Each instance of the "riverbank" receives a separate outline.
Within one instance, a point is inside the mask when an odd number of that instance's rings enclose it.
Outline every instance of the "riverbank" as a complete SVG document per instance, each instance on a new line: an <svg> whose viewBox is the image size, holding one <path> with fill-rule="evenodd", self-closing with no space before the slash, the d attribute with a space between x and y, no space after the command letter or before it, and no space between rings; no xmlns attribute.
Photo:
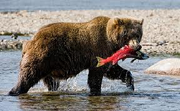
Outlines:
<svg viewBox="0 0 180 111"><path fill-rule="evenodd" d="M144 33L141 43L143 46L143 51L144 51L149 54L179 54L180 52L180 9L175 10L171 10L160 9L156 10L80 10L60 11L56 11L52 12L48 11L37 11L33 12L23 11L7 13L0 12L0 22L1 20L0 29L0 34L5 35L3 34L7 34L18 33L24 35L28 35L33 36L40 27L47 24L57 22L84 22L92 19L97 16L104 15L102 16L117 17L131 17L145 20L143 25Z"/></svg>

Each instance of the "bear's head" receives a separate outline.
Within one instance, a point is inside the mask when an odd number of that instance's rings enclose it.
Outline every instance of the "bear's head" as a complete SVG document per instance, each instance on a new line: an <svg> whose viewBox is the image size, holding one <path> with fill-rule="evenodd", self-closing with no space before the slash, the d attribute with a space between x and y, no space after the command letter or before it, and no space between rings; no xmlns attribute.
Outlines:
<svg viewBox="0 0 180 111"><path fill-rule="evenodd" d="M143 21L144 20L138 20L127 18L112 18L108 21L107 25L107 29L106 30L108 38L109 41L115 45L116 49L118 49L126 45L128 45L134 49L137 50L141 48L141 46L139 44L141 40L143 33L142 29Z"/></svg>

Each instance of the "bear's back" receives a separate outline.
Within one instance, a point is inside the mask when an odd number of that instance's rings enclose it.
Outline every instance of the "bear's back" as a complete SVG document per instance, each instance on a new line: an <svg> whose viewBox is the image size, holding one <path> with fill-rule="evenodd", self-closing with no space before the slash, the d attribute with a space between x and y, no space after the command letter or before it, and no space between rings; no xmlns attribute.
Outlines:
<svg viewBox="0 0 180 111"><path fill-rule="evenodd" d="M97 17L87 22L79 23L61 22L49 24L44 26L40 28L38 32L37 32L33 38L34 39L38 39L40 37L44 37L41 35L45 35L49 37L59 36L63 36L68 34L73 35L78 34L79 32L79 30L83 30L83 33L86 33L86 29L88 31L92 31L97 30L99 29L97 28L107 25L107 23L110 18L108 17L102 16L98 16L100 17Z"/></svg>

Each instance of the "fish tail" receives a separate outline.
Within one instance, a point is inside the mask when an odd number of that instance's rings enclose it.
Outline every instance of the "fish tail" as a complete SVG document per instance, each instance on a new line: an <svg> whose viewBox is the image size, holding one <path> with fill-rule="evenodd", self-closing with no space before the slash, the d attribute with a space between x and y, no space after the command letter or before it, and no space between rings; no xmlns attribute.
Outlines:
<svg viewBox="0 0 180 111"><path fill-rule="evenodd" d="M99 67L104 65L105 63L103 61L104 59L100 57L96 57L98 62L96 67Z"/></svg>

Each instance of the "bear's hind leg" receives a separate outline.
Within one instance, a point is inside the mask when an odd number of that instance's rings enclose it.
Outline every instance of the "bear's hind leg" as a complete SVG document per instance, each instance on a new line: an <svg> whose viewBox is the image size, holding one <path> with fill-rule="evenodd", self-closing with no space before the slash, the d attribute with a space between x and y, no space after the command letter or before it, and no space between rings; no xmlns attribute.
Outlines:
<svg viewBox="0 0 180 111"><path fill-rule="evenodd" d="M43 80L44 85L48 88L48 91L57 91L59 87L59 82L61 82L57 79L53 78L54 77L47 75L49 76L46 76Z"/></svg>
<svg viewBox="0 0 180 111"><path fill-rule="evenodd" d="M15 96L25 93L27 93L29 89L37 83L44 77L48 74L49 74L48 68L44 66L47 64L43 62L38 61L40 60L31 59L29 56L25 55L22 59L20 66L20 70L18 80L18 82L15 87L13 87L9 93L9 95Z"/></svg>
<svg viewBox="0 0 180 111"><path fill-rule="evenodd" d="M30 68L22 69L21 70L19 76L17 85L14 87L13 88L9 93L9 95L15 96L20 94L27 93L29 89L37 83L38 83L38 82L41 78L40 74L37 74L40 72L36 70L36 71L32 68L28 67Z"/></svg>

